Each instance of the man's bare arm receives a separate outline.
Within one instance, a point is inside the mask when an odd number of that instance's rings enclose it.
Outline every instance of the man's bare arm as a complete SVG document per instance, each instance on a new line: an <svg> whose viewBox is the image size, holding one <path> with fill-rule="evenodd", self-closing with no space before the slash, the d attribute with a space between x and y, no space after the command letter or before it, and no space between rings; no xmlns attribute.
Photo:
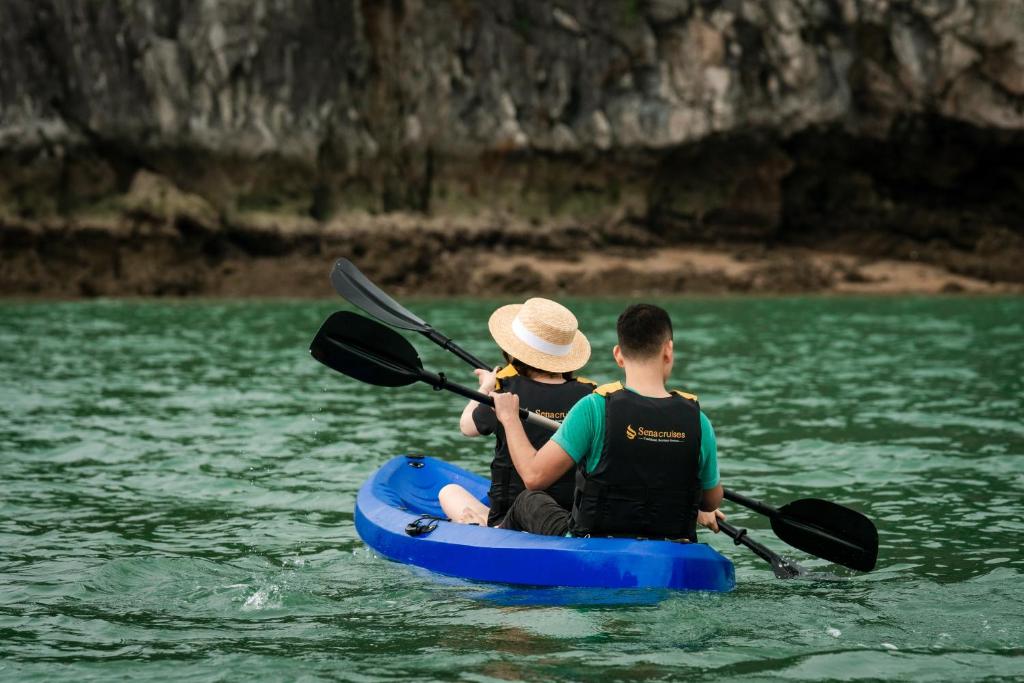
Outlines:
<svg viewBox="0 0 1024 683"><path fill-rule="evenodd" d="M723 498L723 486L720 484L712 488L703 490L701 503L697 518L697 523L718 534L719 528L717 523L719 519L726 519L726 516L718 510Z"/></svg>
<svg viewBox="0 0 1024 683"><path fill-rule="evenodd" d="M703 490L701 503L700 507L702 511L710 512L719 508L723 499L724 492L721 483L713 488Z"/></svg>

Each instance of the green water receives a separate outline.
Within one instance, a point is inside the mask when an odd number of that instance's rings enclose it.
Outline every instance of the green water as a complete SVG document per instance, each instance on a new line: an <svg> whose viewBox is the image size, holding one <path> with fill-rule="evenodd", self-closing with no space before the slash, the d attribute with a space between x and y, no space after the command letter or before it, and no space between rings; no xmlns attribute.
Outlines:
<svg viewBox="0 0 1024 683"><path fill-rule="evenodd" d="M677 324L678 386L697 393L717 429L724 483L777 504L806 495L832 499L864 510L880 527L880 567L860 576L784 548L756 515L726 507L731 519L754 530L762 541L814 568L833 570L847 578L839 583L779 582L761 561L718 536L703 536L736 561L738 586L731 594L674 594L655 604L550 606L496 602L474 587L452 585L372 555L353 531L353 501L359 484L390 455L410 450L432 453L485 473L490 443L457 436L458 398L422 387L388 390L361 386L311 361L305 346L335 302L2 304L0 308L0 674L3 680L182 679L612 680L892 678L925 680L1008 679L1024 674L1024 409L1024 299L824 299L684 300L666 302ZM485 357L494 356L483 325L494 302L415 302L414 310ZM586 375L605 381L617 378L609 353L619 301L572 302L596 350ZM427 366L470 380L468 369L416 337Z"/></svg>

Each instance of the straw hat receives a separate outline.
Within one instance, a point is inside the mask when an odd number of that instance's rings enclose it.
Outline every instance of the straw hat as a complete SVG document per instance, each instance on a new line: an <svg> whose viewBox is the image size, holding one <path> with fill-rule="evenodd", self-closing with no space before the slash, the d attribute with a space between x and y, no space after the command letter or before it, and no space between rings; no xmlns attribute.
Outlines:
<svg viewBox="0 0 1024 683"><path fill-rule="evenodd" d="M523 304L506 305L496 310L489 319L488 326L491 334L498 346L513 357L533 367L548 372L557 373L573 371L583 367L589 359L591 351L589 341L578 329L577 319L567 308L551 300L540 298L530 298Z"/></svg>

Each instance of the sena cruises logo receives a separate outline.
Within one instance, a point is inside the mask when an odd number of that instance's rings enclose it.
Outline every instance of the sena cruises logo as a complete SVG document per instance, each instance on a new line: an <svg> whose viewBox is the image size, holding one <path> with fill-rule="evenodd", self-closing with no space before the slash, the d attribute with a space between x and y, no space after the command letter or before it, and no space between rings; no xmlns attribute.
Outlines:
<svg viewBox="0 0 1024 683"><path fill-rule="evenodd" d="M625 433L627 439L632 440L639 438L642 440L656 442L681 442L685 440L686 436L685 432L673 430L655 430L643 427L634 428L631 424L626 426Z"/></svg>

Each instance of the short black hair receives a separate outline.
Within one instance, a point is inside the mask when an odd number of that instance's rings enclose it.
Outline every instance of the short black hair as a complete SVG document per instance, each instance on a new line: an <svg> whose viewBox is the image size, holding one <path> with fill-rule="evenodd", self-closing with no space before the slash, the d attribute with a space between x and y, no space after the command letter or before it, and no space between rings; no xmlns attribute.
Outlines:
<svg viewBox="0 0 1024 683"><path fill-rule="evenodd" d="M671 321L667 312L658 306L644 303L629 305L617 320L618 343L624 356L638 358L648 358L657 354L664 343L672 338L673 333Z"/></svg>

